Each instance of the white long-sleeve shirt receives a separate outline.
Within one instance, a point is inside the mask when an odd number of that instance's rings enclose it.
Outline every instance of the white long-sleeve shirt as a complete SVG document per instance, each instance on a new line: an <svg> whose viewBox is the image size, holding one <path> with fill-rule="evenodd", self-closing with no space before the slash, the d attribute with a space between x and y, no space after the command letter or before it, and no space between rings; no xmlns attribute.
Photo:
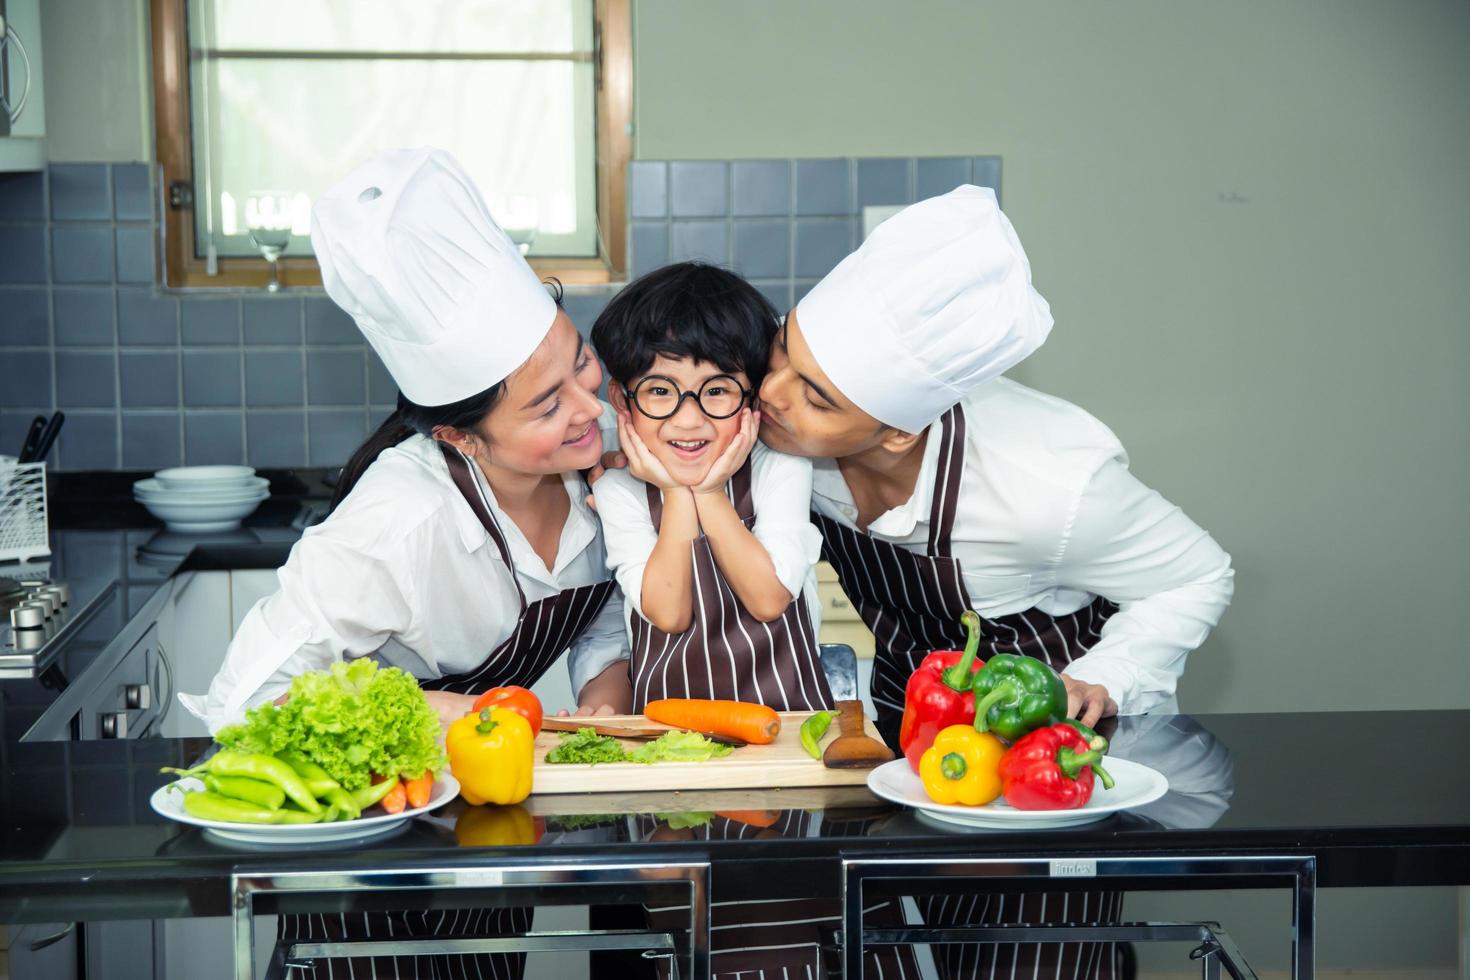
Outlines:
<svg viewBox="0 0 1470 980"><path fill-rule="evenodd" d="M1057 617L1079 610L1101 595L1119 604L1093 648L1066 667L1070 677L1104 686L1125 714L1146 712L1172 698L1188 654L1204 641L1233 597L1233 572L1229 556L1181 510L1129 474L1125 449L1108 428L1077 406L1005 379L996 379L977 390L962 403L966 419L964 469L951 545L972 604L982 616L999 616L1035 608ZM884 513L865 530L874 537L924 554L941 439L928 440L913 497ZM858 512L835 460L814 460L813 507L831 519L855 527Z"/></svg>
<svg viewBox="0 0 1470 980"><path fill-rule="evenodd" d="M562 477L571 503L552 568L547 568L515 523L500 509L477 467L470 469L483 486L514 563L513 572L450 478L442 452L432 440L415 435L377 458L333 515L304 534L279 572L279 591L259 601L245 617L206 696L180 695L180 701L214 731L241 717L246 709L285 693L296 674L327 667L335 660L369 655L425 680L471 670L512 634L520 614L519 584L528 604L571 588L607 580L601 525L585 502L586 489L577 473ZM571 646L568 662L573 692L616 660L628 658L620 596L616 590L587 631Z"/></svg>
<svg viewBox="0 0 1470 980"><path fill-rule="evenodd" d="M751 532L770 557L779 581L793 597L800 595L806 600L814 628L820 628L821 603L817 593L815 566L820 557L821 537L810 516L812 467L808 460L783 454L757 442L751 453L752 502L756 518ZM658 539L658 529L650 517L645 484L625 470L609 470L596 484L597 507L604 526L608 567L613 570L625 599L625 617L631 637L631 616L642 615L641 589L644 570Z"/></svg>

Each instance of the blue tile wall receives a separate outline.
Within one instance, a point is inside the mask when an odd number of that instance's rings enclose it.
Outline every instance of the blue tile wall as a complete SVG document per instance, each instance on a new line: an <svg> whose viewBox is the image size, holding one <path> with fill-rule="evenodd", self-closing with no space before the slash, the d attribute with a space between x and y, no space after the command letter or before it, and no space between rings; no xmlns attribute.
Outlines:
<svg viewBox="0 0 1470 980"><path fill-rule="evenodd" d="M55 164L42 173L0 174L0 373L0 452L13 451L33 415L62 408L68 419L49 461L54 468L81 470L243 462L262 468L339 464L397 400L396 385L349 318L319 291L292 291L279 295L235 291L163 292L155 286L157 195L153 168L145 164ZM695 257L737 269L780 310L787 310L859 242L863 204L900 204L940 194L966 181L1000 189L1000 157L633 161L628 172L630 275L638 276L672 261ZM579 287L567 290L563 305L579 329L587 331L616 288Z"/></svg>

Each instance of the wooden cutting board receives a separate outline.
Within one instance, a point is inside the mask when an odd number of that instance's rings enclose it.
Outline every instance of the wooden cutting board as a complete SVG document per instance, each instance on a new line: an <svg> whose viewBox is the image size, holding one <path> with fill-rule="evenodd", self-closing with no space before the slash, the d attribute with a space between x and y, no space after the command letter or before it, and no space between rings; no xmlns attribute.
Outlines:
<svg viewBox="0 0 1470 980"><path fill-rule="evenodd" d="M733 749L729 755L699 763L663 762L652 764L618 763L596 764L547 764L543 757L562 740L558 733L542 731L536 741L532 795L551 794L678 790L775 789L795 787L865 785L869 769L829 769L806 753L800 743L799 728L813 712L782 712L779 738L767 745L749 745ZM651 726L667 728L640 716L604 716L596 718L597 727L645 729ZM822 741L823 746L838 736L835 722ZM864 719L869 736L880 737L871 719ZM629 740L622 742L630 750L645 742Z"/></svg>

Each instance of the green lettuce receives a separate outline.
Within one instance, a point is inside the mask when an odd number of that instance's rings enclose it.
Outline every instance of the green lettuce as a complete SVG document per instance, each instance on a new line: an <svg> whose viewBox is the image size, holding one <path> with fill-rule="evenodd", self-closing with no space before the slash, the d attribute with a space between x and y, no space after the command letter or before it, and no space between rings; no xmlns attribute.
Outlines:
<svg viewBox="0 0 1470 980"><path fill-rule="evenodd" d="M628 761L645 764L667 761L702 761L727 755L733 750L731 745L713 742L700 733L674 730L667 732L656 739L645 743L628 754Z"/></svg>
<svg viewBox="0 0 1470 980"><path fill-rule="evenodd" d="M416 777L426 770L442 771L446 761L439 742L440 726L436 712L429 706L415 678L398 668L380 667L369 657L350 661L334 663L330 671L315 671L296 676L284 704L264 704L249 711L244 722L220 730L216 740L226 748L274 755L285 751L297 752L317 763L349 791L369 786L372 775Z"/></svg>
<svg viewBox="0 0 1470 980"><path fill-rule="evenodd" d="M591 764L626 761L627 754L618 741L612 737L598 735L593 728L580 728L574 733L562 733L560 742L546 754L545 761L552 764Z"/></svg>

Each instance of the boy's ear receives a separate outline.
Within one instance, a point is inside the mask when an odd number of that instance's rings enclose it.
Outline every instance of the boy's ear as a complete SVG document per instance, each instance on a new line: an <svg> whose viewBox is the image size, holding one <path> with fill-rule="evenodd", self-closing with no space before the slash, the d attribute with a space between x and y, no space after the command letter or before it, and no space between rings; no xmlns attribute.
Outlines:
<svg viewBox="0 0 1470 980"><path fill-rule="evenodd" d="M609 401L618 412L627 412L629 408L623 389L622 385L610 380L608 387L608 391Z"/></svg>

